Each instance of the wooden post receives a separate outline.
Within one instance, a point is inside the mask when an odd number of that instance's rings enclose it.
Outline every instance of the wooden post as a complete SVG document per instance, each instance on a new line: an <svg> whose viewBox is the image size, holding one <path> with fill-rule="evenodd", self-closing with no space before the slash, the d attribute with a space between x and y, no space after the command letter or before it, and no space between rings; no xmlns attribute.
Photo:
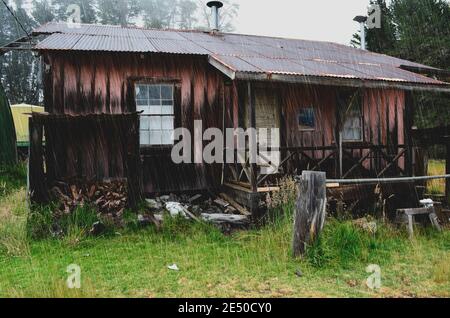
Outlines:
<svg viewBox="0 0 450 318"><path fill-rule="evenodd" d="M306 247L316 240L323 228L326 214L326 172L303 171L299 187L299 192L296 207L293 238L293 254L295 258L302 255L306 252Z"/></svg>
<svg viewBox="0 0 450 318"><path fill-rule="evenodd" d="M48 200L48 195L45 180L45 176L43 162L43 149L42 145L43 133L43 127L42 122L36 120L32 116L29 120L29 152L28 175L28 192L32 203L46 203Z"/></svg>
<svg viewBox="0 0 450 318"><path fill-rule="evenodd" d="M404 123L404 143L407 150L405 154L405 170L408 176L415 176L414 169L414 162L412 132L414 121L414 104L413 97L411 92L405 92L405 100Z"/></svg>
<svg viewBox="0 0 450 318"><path fill-rule="evenodd" d="M339 178L342 178L343 174L343 154L342 137L342 132L339 132Z"/></svg>
<svg viewBox="0 0 450 318"><path fill-rule="evenodd" d="M447 143L446 152L446 174L450 174L450 143ZM450 179L446 179L446 183L445 190L447 204L450 206Z"/></svg>
<svg viewBox="0 0 450 318"><path fill-rule="evenodd" d="M249 142L250 156L250 180L252 191L257 194L257 166L255 158L252 158L252 152L257 151L256 146L257 148L257 136L256 131L253 131L249 137L250 138ZM251 82L247 82L248 104L249 127L247 128L252 128L256 129L256 120L255 105L254 94Z"/></svg>

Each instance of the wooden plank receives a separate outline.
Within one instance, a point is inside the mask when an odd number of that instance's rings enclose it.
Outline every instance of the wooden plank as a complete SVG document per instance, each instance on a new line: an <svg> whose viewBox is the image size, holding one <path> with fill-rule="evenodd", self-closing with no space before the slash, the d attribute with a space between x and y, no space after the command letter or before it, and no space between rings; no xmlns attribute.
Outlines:
<svg viewBox="0 0 450 318"><path fill-rule="evenodd" d="M249 187L248 189L248 184L229 182L227 182L223 185L236 190L241 191L247 193L254 193ZM264 193L269 192L278 191L281 189L278 187L258 187L257 189L257 193Z"/></svg>
<svg viewBox="0 0 450 318"><path fill-rule="evenodd" d="M251 216L251 213L246 209L225 193L220 193L219 195L222 199L226 201L234 208L242 214L242 215Z"/></svg>
<svg viewBox="0 0 450 318"><path fill-rule="evenodd" d="M308 246L312 244L317 239L321 232L325 221L326 211L326 174L323 172L303 171L301 178L299 195L297 200L294 224L294 230L292 247L294 257L304 255Z"/></svg>

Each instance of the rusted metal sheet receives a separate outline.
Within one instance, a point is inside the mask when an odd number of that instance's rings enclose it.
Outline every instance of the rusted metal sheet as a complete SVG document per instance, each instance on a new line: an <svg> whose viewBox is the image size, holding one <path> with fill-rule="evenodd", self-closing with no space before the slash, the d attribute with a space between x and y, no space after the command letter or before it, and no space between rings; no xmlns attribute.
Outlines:
<svg viewBox="0 0 450 318"><path fill-rule="evenodd" d="M115 26L87 25L83 24L78 27L70 27L64 23L50 23L35 29L34 34L49 34L47 38L37 44L36 50L58 50L154 53L189 54L204 56L209 56L214 59L214 65L228 75L227 69L236 72L256 74L280 74L284 75L358 79L371 81L398 82L432 85L441 85L445 83L401 69L402 65L424 69L434 69L423 65L385 55L364 51L336 43L300 40L233 34L215 34L198 31L155 30L132 27L127 28Z"/></svg>

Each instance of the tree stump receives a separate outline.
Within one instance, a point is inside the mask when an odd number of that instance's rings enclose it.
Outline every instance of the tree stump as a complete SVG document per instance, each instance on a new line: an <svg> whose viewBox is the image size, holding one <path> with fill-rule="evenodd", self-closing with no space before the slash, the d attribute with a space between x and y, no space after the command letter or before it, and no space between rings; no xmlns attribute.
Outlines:
<svg viewBox="0 0 450 318"><path fill-rule="evenodd" d="M303 171L300 182L295 214L293 240L293 252L294 258L305 254L307 246L312 244L316 240L323 228L326 215L326 172Z"/></svg>

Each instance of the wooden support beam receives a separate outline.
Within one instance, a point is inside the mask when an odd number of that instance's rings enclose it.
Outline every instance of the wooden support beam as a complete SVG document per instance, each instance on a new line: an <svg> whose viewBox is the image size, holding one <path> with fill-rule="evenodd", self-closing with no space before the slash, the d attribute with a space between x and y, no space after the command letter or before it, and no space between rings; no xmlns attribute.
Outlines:
<svg viewBox="0 0 450 318"><path fill-rule="evenodd" d="M448 143L446 147L446 174L450 174L450 143ZM450 179L446 179L445 193L446 195L447 204L450 205Z"/></svg>
<svg viewBox="0 0 450 318"><path fill-rule="evenodd" d="M319 236L325 222L326 210L326 173L324 172L303 171L300 182L300 189L296 205L293 240L293 254L295 258L305 254L307 246L311 245Z"/></svg>
<svg viewBox="0 0 450 318"><path fill-rule="evenodd" d="M372 150L368 150L370 151L364 156L350 169L341 177L344 179L354 171L357 167L362 166L362 163L372 154Z"/></svg>
<svg viewBox="0 0 450 318"><path fill-rule="evenodd" d="M380 177L391 167L403 156L406 151L407 150L403 149L386 167L377 175L378 179Z"/></svg>
<svg viewBox="0 0 450 318"><path fill-rule="evenodd" d="M413 138L412 140L413 133L412 129L414 122L414 102L413 97L411 92L405 92L405 99L404 122L404 136L405 140L404 141L406 147L405 166L405 171L408 176L414 176L414 171L413 148Z"/></svg>
<svg viewBox="0 0 450 318"><path fill-rule="evenodd" d="M257 151L256 146L257 148L257 140L256 131L252 131L250 138L250 143L249 147L250 151L250 182L253 193L257 193L257 169L256 158L252 158L252 155L258 155L251 153ZM249 80L247 84L248 104L249 126L248 128L256 128L256 118L254 94L252 84Z"/></svg>

